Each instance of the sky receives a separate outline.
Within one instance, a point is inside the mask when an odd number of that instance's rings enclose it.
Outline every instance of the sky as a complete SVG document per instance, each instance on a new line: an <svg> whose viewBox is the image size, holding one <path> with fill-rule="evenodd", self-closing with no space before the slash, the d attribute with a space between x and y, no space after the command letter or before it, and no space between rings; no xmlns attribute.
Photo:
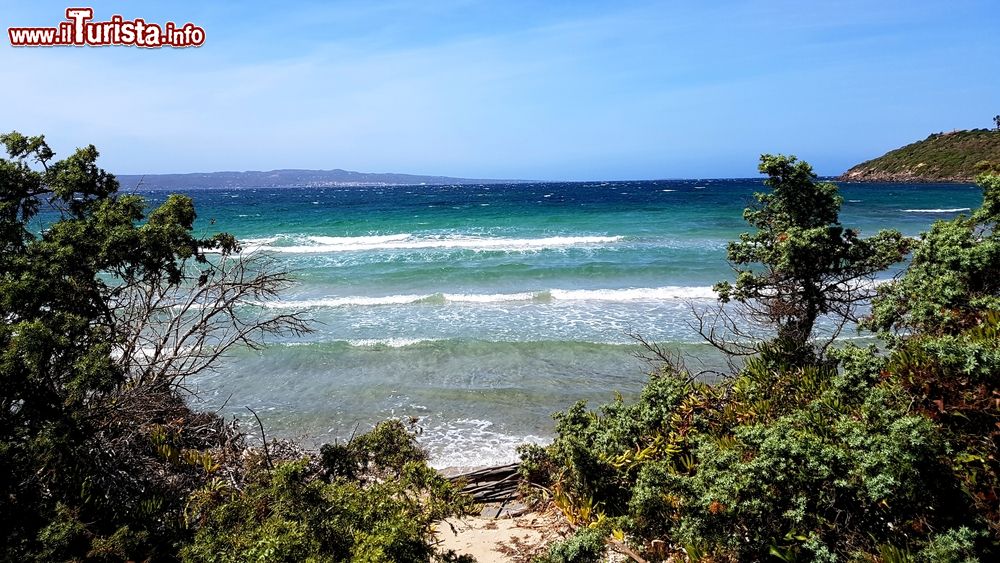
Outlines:
<svg viewBox="0 0 1000 563"><path fill-rule="evenodd" d="M1 1L0 130L44 135L58 154L92 143L101 151L101 166L118 174L169 173L297 168L545 180L587 180L752 177L760 153L796 154L823 175L836 175L859 162L940 131L991 126L1000 109L1000 0L660 1L478 1L474 0L265 2L261 1ZM5 34L9 26L57 26L69 6L93 6L96 20L109 20L114 13L155 23L193 23L206 29L206 42L199 48L75 47L12 47Z"/></svg>

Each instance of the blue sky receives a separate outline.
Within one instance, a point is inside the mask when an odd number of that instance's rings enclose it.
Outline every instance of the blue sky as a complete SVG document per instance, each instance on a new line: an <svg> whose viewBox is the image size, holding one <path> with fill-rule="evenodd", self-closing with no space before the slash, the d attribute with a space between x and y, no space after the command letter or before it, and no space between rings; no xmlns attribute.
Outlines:
<svg viewBox="0 0 1000 563"><path fill-rule="evenodd" d="M680 1L497 1L199 2L93 1L89 3L0 1L2 27L56 25L69 5L93 6L97 21L119 14L152 22L191 22L206 28L207 42L198 49L78 48L11 48L5 37L0 46L4 83L0 90L0 129L45 134L58 153L93 142L102 152L103 166L119 174L291 168L342 168L361 171L554 180L743 177L755 175L760 152L790 152L812 163L820 174L838 174L851 165L937 131L988 126L1000 109L1000 7L998 0Z"/></svg>

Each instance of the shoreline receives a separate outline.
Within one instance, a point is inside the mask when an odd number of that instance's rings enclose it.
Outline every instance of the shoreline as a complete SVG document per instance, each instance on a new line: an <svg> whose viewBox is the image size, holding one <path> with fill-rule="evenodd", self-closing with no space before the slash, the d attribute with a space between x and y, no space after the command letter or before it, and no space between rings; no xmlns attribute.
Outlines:
<svg viewBox="0 0 1000 563"><path fill-rule="evenodd" d="M830 181L851 184L903 184L922 185L935 184L961 186L975 184L974 178L964 179L958 179L954 178L946 179L922 178L884 178L870 179L848 178L839 176Z"/></svg>

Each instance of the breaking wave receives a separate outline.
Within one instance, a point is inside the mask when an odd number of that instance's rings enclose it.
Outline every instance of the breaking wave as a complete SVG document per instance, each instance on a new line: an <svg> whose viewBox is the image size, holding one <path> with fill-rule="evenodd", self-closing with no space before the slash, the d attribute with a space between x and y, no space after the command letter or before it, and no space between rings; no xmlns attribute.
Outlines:
<svg viewBox="0 0 1000 563"><path fill-rule="evenodd" d="M259 304L264 307L279 309L300 309L357 306L373 306L419 304L476 303L574 301L606 301L610 302L649 301L687 299L713 299L716 295L710 286L685 287L675 286L653 288L596 289L584 290L574 290L554 289L530 292L483 294L452 293L410 294L370 297L366 296L351 296L264 302Z"/></svg>
<svg viewBox="0 0 1000 563"><path fill-rule="evenodd" d="M534 238L513 238L458 235L417 235L404 233L400 234L347 237L311 236L293 236L283 235L242 241L245 251L263 251L298 254L398 250L457 249L479 251L503 251L512 252L613 244L625 239L621 236L557 236Z"/></svg>

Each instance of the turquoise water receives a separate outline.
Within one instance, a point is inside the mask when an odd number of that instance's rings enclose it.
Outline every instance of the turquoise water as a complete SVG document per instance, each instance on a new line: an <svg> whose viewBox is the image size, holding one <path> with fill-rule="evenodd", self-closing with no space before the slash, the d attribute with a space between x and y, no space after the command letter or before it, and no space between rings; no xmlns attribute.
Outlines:
<svg viewBox="0 0 1000 563"><path fill-rule="evenodd" d="M259 413L270 434L297 439L311 445L343 438L388 416L416 417L435 466L471 466L509 461L518 442L545 442L552 433L551 413L582 399L605 402L619 392L627 396L640 390L649 366L633 355L638 350L628 332L681 350L693 370L717 368L721 364L691 328L692 308L712 303L711 284L731 276L724 256L726 243L746 228L740 214L761 182L753 180L674 181L461 186L319 187L191 191L199 210L199 232L230 231L243 241L247 252L270 252L299 282L272 307L305 311L315 320L316 332L293 341L274 342L262 350L237 352L215 373L191 381L201 406L241 417L247 404ZM936 220L949 218L980 204L982 194L973 186L937 185L844 184L842 221L869 234L891 227L913 237ZM152 192L144 194L155 202L165 194Z"/></svg>

